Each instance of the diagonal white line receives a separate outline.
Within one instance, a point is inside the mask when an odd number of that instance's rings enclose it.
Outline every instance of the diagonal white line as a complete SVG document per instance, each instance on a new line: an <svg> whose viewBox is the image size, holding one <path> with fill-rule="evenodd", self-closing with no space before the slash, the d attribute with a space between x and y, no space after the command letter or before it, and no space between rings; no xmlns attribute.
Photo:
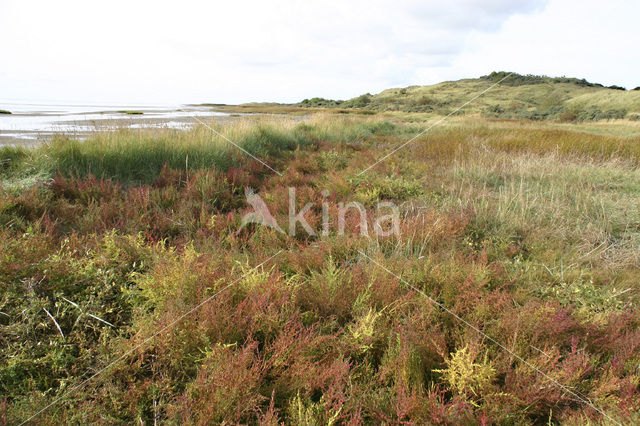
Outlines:
<svg viewBox="0 0 640 426"><path fill-rule="evenodd" d="M173 327L183 319L194 312L220 294L231 287L247 275L271 260L280 254L283 250L280 250L258 265L254 267L238 278L209 297L161 329L157 332L129 350L100 370L79 384L71 388L62 395L24 421L19 425L21 426L30 421L46 410L54 405L65 397L71 394L82 387L89 382L138 349L152 340L165 331Z"/></svg>
<svg viewBox="0 0 640 426"><path fill-rule="evenodd" d="M240 150L247 155L259 162L266 167L272 171L282 177L282 173L274 169L262 160L258 158L252 154L230 139L220 133L210 126L205 122L194 116L192 118L196 121L203 125L213 132L213 133L222 138Z"/></svg>
<svg viewBox="0 0 640 426"><path fill-rule="evenodd" d="M564 391L572 395L580 401L589 406L616 424L621 425L621 423L613 419L605 412L597 407L587 399L559 382L542 371L534 365L503 345L499 342L485 333L475 326L453 312L441 303L437 301L399 276L395 274L384 266L367 255L363 251L358 252L382 269L399 280L414 291L423 296L431 302L452 316L459 321L499 347L556 385Z"/></svg>
<svg viewBox="0 0 640 426"><path fill-rule="evenodd" d="M413 137L394 149L394 150L380 158L376 162L360 172L357 176L359 176L363 174L375 166L380 163L393 154L418 138L427 132L434 127L441 123L454 114L463 108L467 105L480 97L492 89L514 73L509 73L504 77L460 106L428 127Z"/></svg>

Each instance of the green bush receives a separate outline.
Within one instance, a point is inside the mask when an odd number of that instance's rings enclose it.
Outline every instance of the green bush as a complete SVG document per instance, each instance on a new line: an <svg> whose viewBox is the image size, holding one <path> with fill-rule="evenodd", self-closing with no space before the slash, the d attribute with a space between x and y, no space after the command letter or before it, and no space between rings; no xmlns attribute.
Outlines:
<svg viewBox="0 0 640 426"><path fill-rule="evenodd" d="M432 105L437 104L437 100L429 96L425 95L424 95L413 101L414 105L421 106Z"/></svg>
<svg viewBox="0 0 640 426"><path fill-rule="evenodd" d="M556 105L545 109L536 109L532 110L528 109L521 109L509 111L499 105L493 105L485 108L484 116L488 117L503 118L519 119L536 121L551 120L567 121L566 107L560 105Z"/></svg>
<svg viewBox="0 0 640 426"><path fill-rule="evenodd" d="M627 109L612 109L604 111L596 106L590 106L578 112L576 119L576 121L591 121L613 119L621 119L625 117L627 113Z"/></svg>
<svg viewBox="0 0 640 426"><path fill-rule="evenodd" d="M321 153L318 157L318 163L319 169L324 171L331 170L337 170L344 169L346 166L348 161L347 157L343 154L339 152L331 150L333 151L325 151Z"/></svg>
<svg viewBox="0 0 640 426"><path fill-rule="evenodd" d="M503 71L493 72L479 78L495 82L499 81L511 73L512 75L504 80L502 84L513 86L532 85L536 84L555 83L569 83L584 87L605 87L601 84L588 82L587 80L583 79L564 77L551 77L536 75L524 75ZM612 86L609 88L615 88L620 86Z"/></svg>
<svg viewBox="0 0 640 426"><path fill-rule="evenodd" d="M344 102L343 106L351 108L361 108L366 106L370 104L372 100L372 95L368 93L358 97L345 102Z"/></svg>
<svg viewBox="0 0 640 426"><path fill-rule="evenodd" d="M490 117L500 117L504 114L505 110L502 106L495 104L497 105L491 105L486 108L485 113L484 115Z"/></svg>
<svg viewBox="0 0 640 426"><path fill-rule="evenodd" d="M310 99L305 99L298 105L306 107L331 107L338 106L344 102L340 100L335 100L318 97L315 97Z"/></svg>

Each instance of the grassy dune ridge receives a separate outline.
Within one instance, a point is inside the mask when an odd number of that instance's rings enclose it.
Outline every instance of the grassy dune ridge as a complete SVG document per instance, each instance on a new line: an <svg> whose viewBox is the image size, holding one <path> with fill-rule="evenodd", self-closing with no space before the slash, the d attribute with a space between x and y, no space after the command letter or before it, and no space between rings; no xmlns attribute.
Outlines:
<svg viewBox="0 0 640 426"><path fill-rule="evenodd" d="M105 133L83 142L61 139L32 150L12 148L0 149L0 322L1 326L0 417L12 422L24 420L111 361L135 348L126 358L46 411L36 421L50 423L215 423L312 424L337 423L606 423L639 421L640 312L638 306L640 259L640 137L633 121L582 126L457 117L407 146L362 176L358 173L425 126L408 115L362 116L317 113L305 120L286 118L250 119L218 125L217 130L283 173L280 177L200 126L188 131L152 130ZM310 236L300 231L293 237L254 224L240 230L242 215L253 210L245 203L244 188L255 187L280 225L287 224L289 186L296 186L296 206L312 202L307 221L319 230L324 189L329 190L330 216L336 218L338 202L359 201L373 212L376 201L389 200L401 206L400 236L363 238L358 232L356 215L349 215L346 235ZM568 388L586 397L609 418L573 397L379 268L374 259ZM145 340L244 274L239 281L150 342ZM281 250L277 257L256 270L251 268Z"/></svg>
<svg viewBox="0 0 640 426"><path fill-rule="evenodd" d="M479 93L486 92L474 102L456 114L463 115L478 115L489 117L564 122L579 122L627 118L640 121L640 90L622 90L617 86L606 87L575 78L537 76L503 72L496 72L478 78L444 82L432 85L388 89L373 95L368 93L345 101L338 101L320 98L305 99L296 106L306 108L339 109L343 111L374 112L394 111L446 115ZM282 105L270 108L287 108Z"/></svg>

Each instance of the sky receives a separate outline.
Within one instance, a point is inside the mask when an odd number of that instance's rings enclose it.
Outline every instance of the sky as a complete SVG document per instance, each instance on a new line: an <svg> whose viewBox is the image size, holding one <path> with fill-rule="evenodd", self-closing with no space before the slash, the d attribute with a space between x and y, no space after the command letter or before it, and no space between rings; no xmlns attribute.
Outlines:
<svg viewBox="0 0 640 426"><path fill-rule="evenodd" d="M0 0L0 102L39 102L148 105L209 102L216 103L239 103L255 101L292 102L315 96L344 100L367 92L376 93L385 89L482 76L498 69L525 74L578 77L608 85L616 84L631 88L640 86L640 2L625 0L527 0L519 1L497 0L404 0L382 1L377 0L229 1L148 1Z"/></svg>

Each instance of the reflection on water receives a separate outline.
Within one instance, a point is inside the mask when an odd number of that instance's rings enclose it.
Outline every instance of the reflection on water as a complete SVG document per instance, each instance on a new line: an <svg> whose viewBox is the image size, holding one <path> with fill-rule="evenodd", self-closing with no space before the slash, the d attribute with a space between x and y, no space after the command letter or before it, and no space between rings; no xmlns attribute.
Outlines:
<svg viewBox="0 0 640 426"><path fill-rule="evenodd" d="M64 105L13 103L1 103L0 110L12 111L12 114L0 114L0 144L27 144L47 139L56 134L64 134L80 138L86 137L88 133L100 130L111 130L124 127L133 128L150 128L157 127L183 129L195 124L191 117L227 116L230 114L214 111L209 107L193 106L163 107L137 106ZM142 112L142 114L128 114L122 111L131 111Z"/></svg>

